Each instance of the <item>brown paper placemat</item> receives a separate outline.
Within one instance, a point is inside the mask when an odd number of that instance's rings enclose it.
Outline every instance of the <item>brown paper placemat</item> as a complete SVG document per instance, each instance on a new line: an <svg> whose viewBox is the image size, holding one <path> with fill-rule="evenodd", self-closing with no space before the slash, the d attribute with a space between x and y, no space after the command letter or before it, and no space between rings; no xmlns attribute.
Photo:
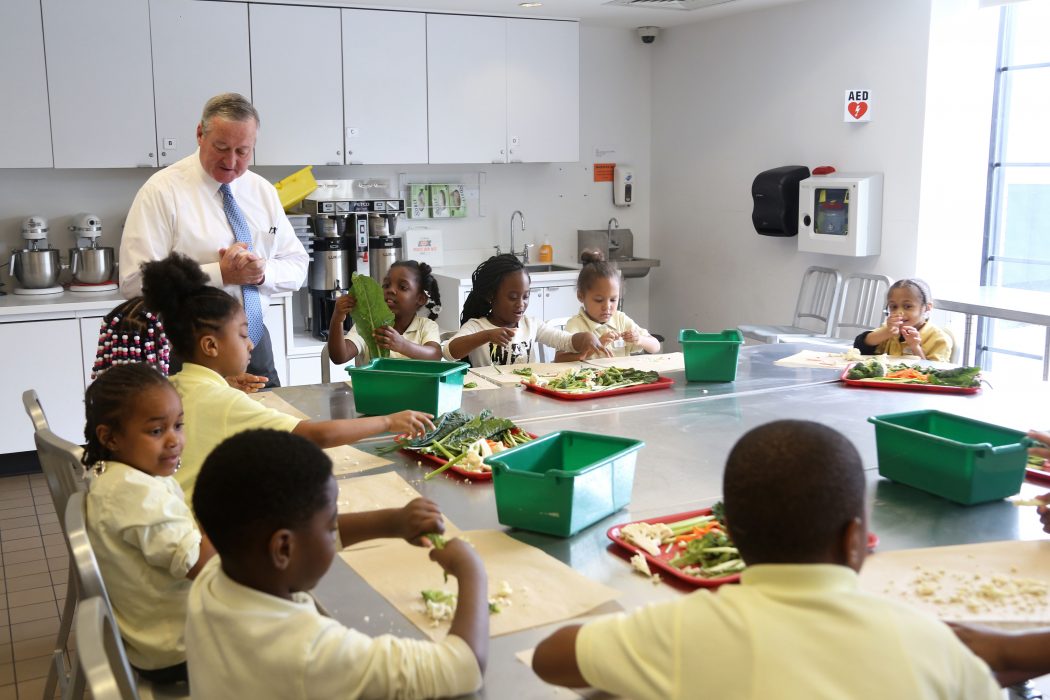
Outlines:
<svg viewBox="0 0 1050 700"><path fill-rule="evenodd" d="M413 500L420 497L420 493L398 474L393 471L380 474L354 477L337 481L339 490L337 505L339 513L362 512L390 508L401 508ZM397 541L393 539L373 539L348 547L347 551L369 548ZM445 518L445 534L450 537L458 535L460 531L451 521Z"/></svg>
<svg viewBox="0 0 1050 700"><path fill-rule="evenodd" d="M537 548L520 542L501 532L489 530L475 530L463 533L480 555L487 569L490 596L498 590L502 581L507 581L513 592L509 597L511 604L490 617L491 636L495 637L576 617L618 597L617 591L587 578ZM379 547L341 552L341 557L374 588L431 639L443 638L449 629L449 621L433 626L423 611L421 591L426 589L457 590L457 584L453 576L445 583L441 567L430 561L426 550L394 541Z"/></svg>
<svg viewBox="0 0 1050 700"><path fill-rule="evenodd" d="M341 445L323 450L333 462L333 473L337 476L360 472L391 464L391 460L360 450L349 445ZM263 392L249 395L263 405L296 418L307 420L308 416L281 397L271 392Z"/></svg>
<svg viewBox="0 0 1050 700"><path fill-rule="evenodd" d="M882 552L867 557L860 576L861 588L871 593L908 603L948 621L970 622L1006 627L1033 627L1050 625L1050 540L1010 541Z"/></svg>
<svg viewBox="0 0 1050 700"><path fill-rule="evenodd" d="M470 373L477 375L499 386L513 386L519 384L526 377L516 374L511 370L521 370L528 367L537 375L544 378L552 378L569 370L579 369L586 365L581 362L564 362L562 363L536 363L518 364L507 366L485 366L471 369Z"/></svg>

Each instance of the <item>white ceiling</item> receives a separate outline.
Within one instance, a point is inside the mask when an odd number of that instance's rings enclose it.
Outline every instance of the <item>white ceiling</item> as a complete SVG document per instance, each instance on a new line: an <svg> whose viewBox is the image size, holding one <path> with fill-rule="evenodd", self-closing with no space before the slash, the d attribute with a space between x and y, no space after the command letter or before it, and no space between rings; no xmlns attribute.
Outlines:
<svg viewBox="0 0 1050 700"><path fill-rule="evenodd" d="M606 0L542 0L543 6L529 9L519 7L519 0L305 0L268 0L280 4L304 4L386 8L443 12L547 18L577 19L586 24L632 28L640 26L666 27L703 21L724 16L792 2L800 0L729 0L722 4L690 11L626 7L605 4Z"/></svg>

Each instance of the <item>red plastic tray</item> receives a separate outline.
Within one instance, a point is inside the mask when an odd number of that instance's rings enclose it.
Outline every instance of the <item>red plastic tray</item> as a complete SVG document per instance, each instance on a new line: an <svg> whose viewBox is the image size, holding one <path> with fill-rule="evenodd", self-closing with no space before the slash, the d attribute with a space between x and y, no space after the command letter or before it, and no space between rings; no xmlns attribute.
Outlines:
<svg viewBox="0 0 1050 700"><path fill-rule="evenodd" d="M669 388L675 381L668 377L661 377L654 382L603 391L595 391L583 393L577 393L567 392L551 389L524 381L522 383L526 389L540 394L563 400L587 400L593 398L599 398Z"/></svg>
<svg viewBox="0 0 1050 700"><path fill-rule="evenodd" d="M666 554L666 545L662 548L660 556L653 556L622 537L620 531L625 526L636 522L659 523L670 523L712 513L710 508L691 511L615 525L607 530L607 537L626 550L644 555L650 566L661 571L688 584L700 587L715 588L725 584L736 583L740 580L740 573L718 578L707 578L689 575L681 570L671 566L669 562L679 554L676 550ZM878 546L879 538L875 533L868 532L868 548L871 552Z"/></svg>
<svg viewBox="0 0 1050 700"><path fill-rule="evenodd" d="M848 379L846 375L856 362L846 367L839 378L847 385L868 388L913 390L937 393L960 394L977 394L982 387L960 387L939 385L904 383L866 379Z"/></svg>
<svg viewBox="0 0 1050 700"><path fill-rule="evenodd" d="M473 481L492 481L492 472L480 472L468 470L453 464L447 471L454 472L464 477ZM421 460L425 460L439 466L445 465L449 460L432 454L421 454L409 448L402 448L401 452L405 454ZM535 439L537 435L530 433L525 433Z"/></svg>
<svg viewBox="0 0 1050 700"><path fill-rule="evenodd" d="M1034 466L1030 465L1026 467L1026 480L1042 484L1050 484L1050 465L1045 460L1043 466L1048 469L1040 469Z"/></svg>

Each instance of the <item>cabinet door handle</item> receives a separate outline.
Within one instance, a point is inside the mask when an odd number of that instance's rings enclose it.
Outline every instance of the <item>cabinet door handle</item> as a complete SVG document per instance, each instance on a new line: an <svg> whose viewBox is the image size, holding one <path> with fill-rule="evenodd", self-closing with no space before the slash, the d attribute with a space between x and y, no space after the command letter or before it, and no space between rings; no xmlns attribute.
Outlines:
<svg viewBox="0 0 1050 700"><path fill-rule="evenodd" d="M325 163L325 165L330 166L337 166L342 165L344 164L336 161L329 161Z"/></svg>

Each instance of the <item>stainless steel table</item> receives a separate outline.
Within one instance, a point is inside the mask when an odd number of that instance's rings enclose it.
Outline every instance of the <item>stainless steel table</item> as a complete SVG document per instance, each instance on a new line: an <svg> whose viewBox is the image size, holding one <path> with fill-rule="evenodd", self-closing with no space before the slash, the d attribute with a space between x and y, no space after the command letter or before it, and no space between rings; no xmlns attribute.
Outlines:
<svg viewBox="0 0 1050 700"><path fill-rule="evenodd" d="M854 389L838 383L799 383L702 395L653 392L648 403L573 412L573 405L515 419L529 430L540 434L561 429L576 429L642 438L647 444L639 454L631 506L567 539L514 530L509 535L539 548L589 577L621 591L619 605L628 610L649 602L671 599L682 592L671 584L655 586L633 572L605 534L609 526L631 520L709 506L720 497L724 461L733 444L746 430L774 419L789 417L809 418L839 428L857 445L868 471L872 508L870 528L881 537L880 549L888 549L1044 537L1030 509L1017 509L1004 501L966 507L878 478L873 427L866 420L868 416L900 411L935 408L1020 429L1043 424L1050 387L987 390L976 396L953 396L889 390ZM418 639L424 636L341 560L336 561L317 589L317 596L336 618L369 634L393 633ZM396 471L424 495L437 501L450 519L463 529L502 528L497 521L491 483L466 484L456 479L421 480L424 472L413 459L395 454L394 464L371 472ZM550 698L550 690L513 656L535 645L560 624L493 639L485 687L478 697ZM470 409L476 409L487 398L496 406L510 406L525 412L534 398L512 388L472 394ZM318 411L327 405L346 408L346 397L332 403L330 386L279 390L283 396L305 410L299 400L308 395ZM1022 492L1029 496L1044 490L1026 484ZM379 445L373 441L361 446L372 451ZM594 612L601 613L619 608L614 604ZM749 372L763 374L755 362ZM431 565L421 555L420 566Z"/></svg>
<svg viewBox="0 0 1050 700"><path fill-rule="evenodd" d="M1031 290L990 286L977 286L948 292L934 302L935 307L947 311L964 313L965 321L963 364L969 364L973 316L980 316L1046 326L1043 365L1043 381L1050 379L1050 293Z"/></svg>
<svg viewBox="0 0 1050 700"><path fill-rule="evenodd" d="M722 396L771 391L789 387L818 384L837 380L840 372L831 369L782 367L772 364L775 360L790 356L803 348L827 352L827 347L801 344L775 344L745 347L741 349L736 381L717 383L688 383L682 371L664 373L676 382L668 389L580 401L560 401L516 388L464 392L462 407L473 414L487 407L497 415L517 421L541 417L571 416L587 412L613 412L625 408L713 399ZM313 419L350 418L357 416L352 392L344 380L329 384L281 388L278 393Z"/></svg>

